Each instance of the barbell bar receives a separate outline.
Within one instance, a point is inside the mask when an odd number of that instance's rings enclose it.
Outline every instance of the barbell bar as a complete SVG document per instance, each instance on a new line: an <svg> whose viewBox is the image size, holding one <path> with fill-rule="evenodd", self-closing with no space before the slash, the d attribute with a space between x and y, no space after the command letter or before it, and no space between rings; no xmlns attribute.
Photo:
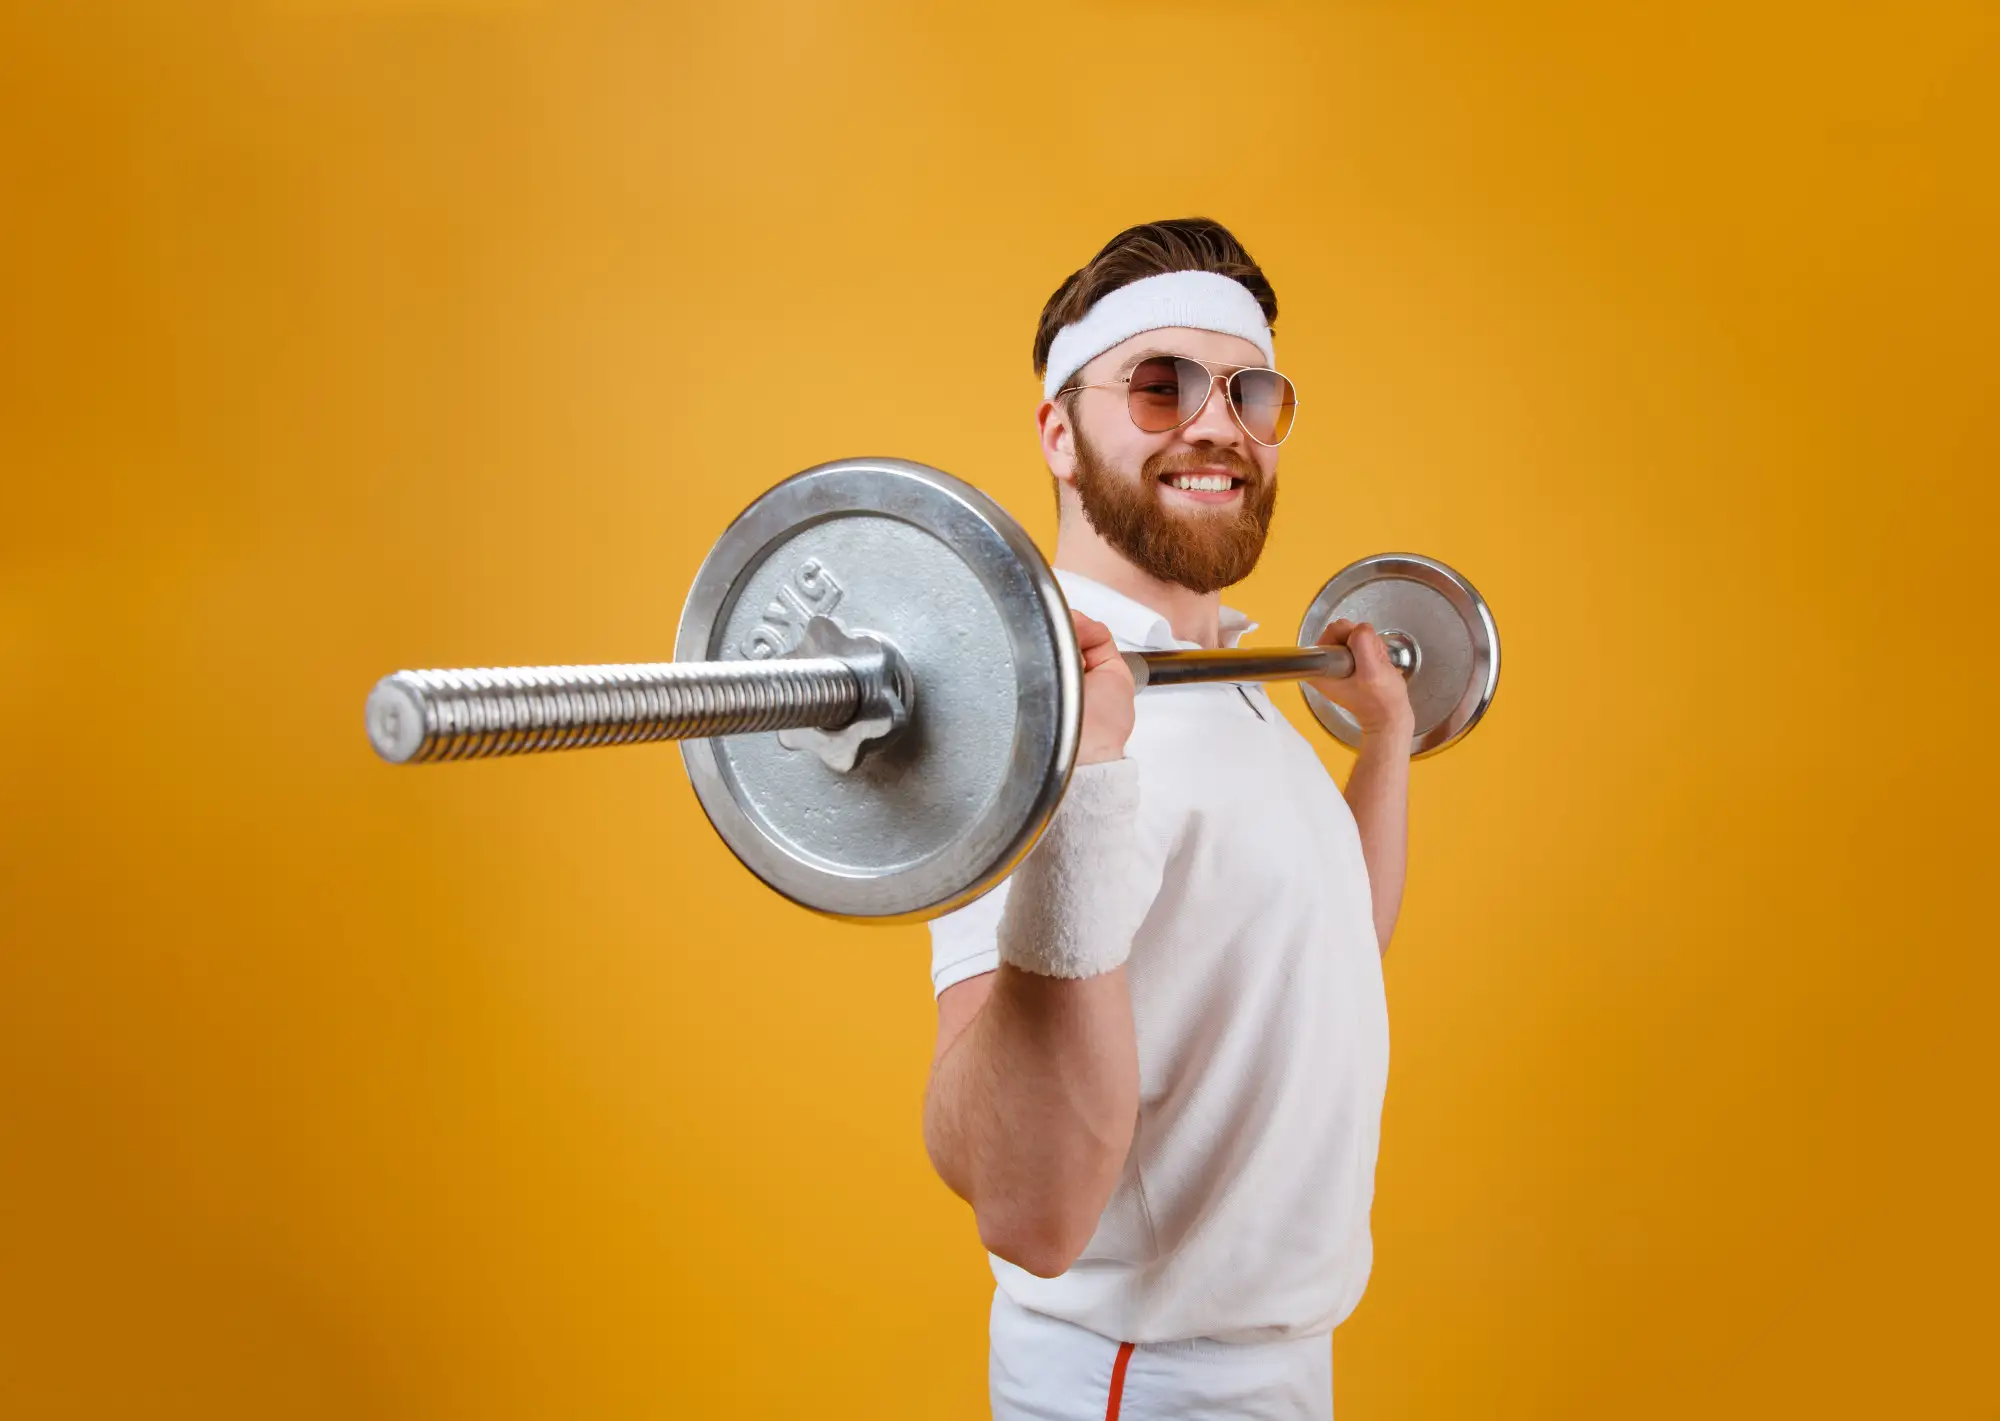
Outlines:
<svg viewBox="0 0 2000 1421"><path fill-rule="evenodd" d="M837 771L849 772L863 749L906 725L912 678L892 645L866 636L843 654L785 655L755 660L402 671L382 679L371 694L366 716L371 742L380 758L398 764L501 756L572 748L777 731L819 731L825 740L798 737L792 748L813 748ZM1352 675L1354 659L1345 646L1121 653L1139 690L1218 682L1284 681ZM1405 634L1384 632L1392 665L1407 677L1417 667L1417 646ZM836 620L814 618L807 634L823 638L845 635ZM848 731L848 754L833 750Z"/></svg>
<svg viewBox="0 0 2000 1421"><path fill-rule="evenodd" d="M1058 582L1023 529L990 498L940 470L897 459L849 459L812 468L770 489L731 524L696 574L670 663L403 671L381 679L364 714L374 750L392 763L422 763L677 739L699 801L718 832L756 876L797 903L834 916L875 921L925 919L964 904L997 884L1029 850L1055 810L1074 760L1082 703L1081 662ZM1409 554L1364 558L1331 578L1309 608L1296 647L1124 653L1139 688L1348 676L1354 663L1347 649L1313 644L1337 617L1374 623L1408 682L1416 721L1411 753L1429 755L1463 737L1484 713L1497 686L1500 642L1489 608L1467 580L1442 564ZM1305 685L1312 714L1344 743L1359 745L1359 728L1343 710Z"/></svg>

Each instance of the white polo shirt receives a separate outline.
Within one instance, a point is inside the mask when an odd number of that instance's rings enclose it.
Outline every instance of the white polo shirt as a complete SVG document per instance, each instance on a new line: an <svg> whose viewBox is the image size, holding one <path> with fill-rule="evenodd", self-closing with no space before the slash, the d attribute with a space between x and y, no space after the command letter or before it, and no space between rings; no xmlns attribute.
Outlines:
<svg viewBox="0 0 2000 1421"><path fill-rule="evenodd" d="M1063 1276L1045 1280L989 1254L999 1288L1020 1306L1124 1342L1260 1341L1325 1334L1350 1313L1364 1292L1372 1257L1369 1217L1388 1062L1387 1008L1365 866L1355 822L1335 782L1259 685L1213 684L1146 690L1126 754L1140 765L1140 853L1157 891L1127 960L1140 1074L1139 1119L1125 1172L1083 1254ZM1008 883L932 925L934 991L997 968L996 934ZM1057 570L1071 607L1105 624L1123 650L1184 648L1157 612L1087 578ZM1241 614L1224 608L1222 628L1227 645L1252 628Z"/></svg>

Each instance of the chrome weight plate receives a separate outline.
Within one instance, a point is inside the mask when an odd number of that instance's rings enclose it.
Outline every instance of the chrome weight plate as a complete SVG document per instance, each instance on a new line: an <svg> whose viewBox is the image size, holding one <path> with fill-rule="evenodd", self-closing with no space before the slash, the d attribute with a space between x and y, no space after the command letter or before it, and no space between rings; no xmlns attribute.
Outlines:
<svg viewBox="0 0 2000 1421"><path fill-rule="evenodd" d="M1050 570L1025 532L995 501L954 477L915 462L878 457L831 462L799 473L761 496L729 527L698 571L680 623L674 657L683 661L761 659L791 652L814 614L832 617L849 635L873 634L896 646L914 680L914 716L903 730L841 773L809 750L788 750L774 733L685 741L681 750L698 798L718 833L750 871L789 899L830 916L872 920L927 919L970 901L1000 882L1035 842L1058 803L1074 761L1081 716L1081 665L1066 604Z"/></svg>
<svg viewBox="0 0 2000 1421"><path fill-rule="evenodd" d="M1336 574L1313 600L1300 626L1299 645L1314 645L1327 626L1342 618L1369 623L1379 632L1402 631L1418 645L1418 663L1407 684L1415 717L1412 757L1430 755L1460 739L1477 723L1493 699L1500 670L1500 645L1496 624L1484 599L1464 577L1441 562L1413 554L1382 554L1359 560ZM1323 726L1351 748L1360 746L1360 727L1348 713L1307 685L1301 687L1310 710Z"/></svg>

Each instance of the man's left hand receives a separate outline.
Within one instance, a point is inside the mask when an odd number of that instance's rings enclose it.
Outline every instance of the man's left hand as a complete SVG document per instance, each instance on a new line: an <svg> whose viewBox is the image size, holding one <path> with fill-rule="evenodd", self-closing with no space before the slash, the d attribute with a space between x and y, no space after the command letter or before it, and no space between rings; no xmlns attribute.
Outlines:
<svg viewBox="0 0 2000 1421"><path fill-rule="evenodd" d="M1406 744L1415 720L1404 677L1391 664L1387 649L1371 624L1340 619L1328 626L1318 641L1319 646L1346 646L1355 660L1355 670L1349 677L1314 679L1308 684L1354 716L1365 738L1402 736Z"/></svg>

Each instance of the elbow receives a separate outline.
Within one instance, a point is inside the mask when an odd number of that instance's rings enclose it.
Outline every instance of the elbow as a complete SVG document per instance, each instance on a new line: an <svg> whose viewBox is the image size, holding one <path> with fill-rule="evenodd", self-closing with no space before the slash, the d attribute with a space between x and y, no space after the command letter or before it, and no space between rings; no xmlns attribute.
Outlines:
<svg viewBox="0 0 2000 1421"><path fill-rule="evenodd" d="M1094 1229L1094 1221L1086 1222L1073 1211L1067 1218L1062 1215L994 1217L982 1213L979 1218L981 1240L987 1251L1037 1277L1053 1279L1068 1271L1082 1253Z"/></svg>

